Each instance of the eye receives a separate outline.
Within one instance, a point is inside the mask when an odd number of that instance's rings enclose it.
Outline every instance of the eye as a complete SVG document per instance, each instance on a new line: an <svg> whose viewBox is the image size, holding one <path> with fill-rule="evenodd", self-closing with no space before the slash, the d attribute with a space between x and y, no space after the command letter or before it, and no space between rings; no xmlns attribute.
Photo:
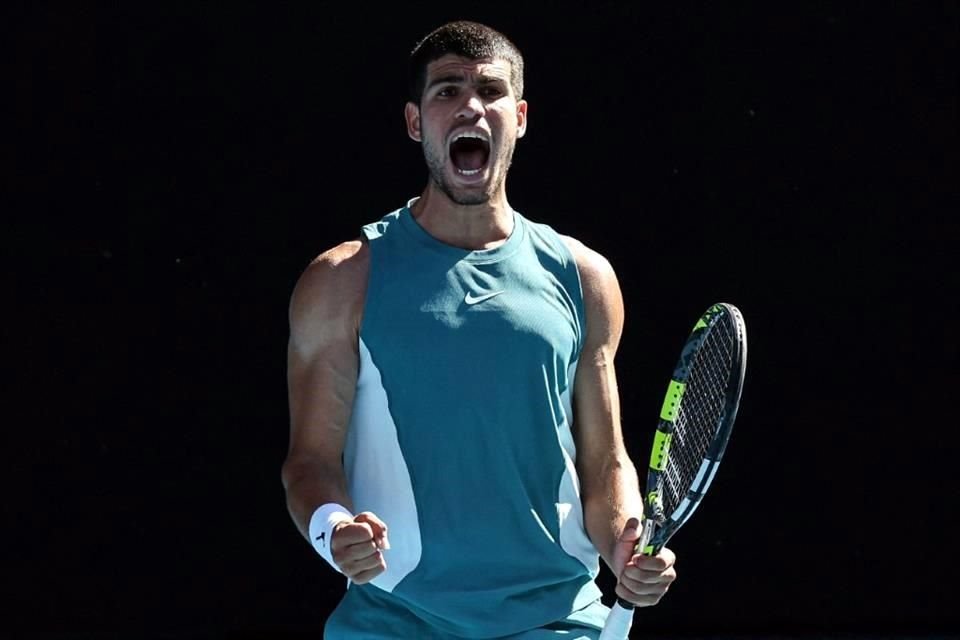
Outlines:
<svg viewBox="0 0 960 640"><path fill-rule="evenodd" d="M438 90L436 95L439 97L451 97L457 95L457 90L455 86L446 86L442 87Z"/></svg>
<svg viewBox="0 0 960 640"><path fill-rule="evenodd" d="M495 86L486 86L479 89L479 94L485 98L495 98L500 97L503 93L499 87Z"/></svg>

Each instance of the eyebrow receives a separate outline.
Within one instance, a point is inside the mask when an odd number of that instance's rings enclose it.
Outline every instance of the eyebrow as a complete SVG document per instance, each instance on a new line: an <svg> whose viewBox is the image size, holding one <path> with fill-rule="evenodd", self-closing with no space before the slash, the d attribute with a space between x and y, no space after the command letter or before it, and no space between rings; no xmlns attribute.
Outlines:
<svg viewBox="0 0 960 640"><path fill-rule="evenodd" d="M447 74L433 79L428 83L427 88L430 88L439 84L462 84L466 82L466 77L462 74ZM477 84L482 84L502 83L506 82L504 79L492 76L479 76L477 79Z"/></svg>
<svg viewBox="0 0 960 640"><path fill-rule="evenodd" d="M432 87L439 84L443 84L452 83L456 84L465 82L465 76L461 74L448 74L446 75L437 77L431 80L428 84L428 88Z"/></svg>

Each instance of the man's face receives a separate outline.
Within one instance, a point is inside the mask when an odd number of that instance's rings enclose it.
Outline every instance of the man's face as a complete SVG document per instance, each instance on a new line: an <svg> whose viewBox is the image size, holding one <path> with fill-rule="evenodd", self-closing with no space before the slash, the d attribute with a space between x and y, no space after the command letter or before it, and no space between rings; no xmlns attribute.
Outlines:
<svg viewBox="0 0 960 640"><path fill-rule="evenodd" d="M428 65L425 86L420 105L406 104L407 131L411 138L421 142L432 180L453 202L463 205L485 204L502 190L517 139L525 133L527 107L526 102L517 100L510 82L511 64L504 60L487 58L472 60L449 54Z"/></svg>

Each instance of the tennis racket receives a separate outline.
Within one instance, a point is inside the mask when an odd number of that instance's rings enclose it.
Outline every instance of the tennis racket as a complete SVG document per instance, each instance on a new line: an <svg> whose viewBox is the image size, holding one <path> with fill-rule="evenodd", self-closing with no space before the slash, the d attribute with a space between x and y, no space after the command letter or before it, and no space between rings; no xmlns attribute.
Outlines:
<svg viewBox="0 0 960 640"><path fill-rule="evenodd" d="M747 349L746 328L739 310L731 304L719 303L710 307L699 319L687 338L667 389L653 443L646 483L642 533L635 552L655 556L667 542L691 517L712 482L726 447L737 414L745 373ZM627 640L632 623L634 606L619 598L613 606L600 636L600 640Z"/></svg>

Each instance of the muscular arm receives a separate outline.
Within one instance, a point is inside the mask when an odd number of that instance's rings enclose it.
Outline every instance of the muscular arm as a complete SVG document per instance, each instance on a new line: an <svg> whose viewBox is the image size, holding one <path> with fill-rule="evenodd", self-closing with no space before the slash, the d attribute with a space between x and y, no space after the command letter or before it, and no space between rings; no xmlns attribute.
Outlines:
<svg viewBox="0 0 960 640"><path fill-rule="evenodd" d="M577 465L587 532L601 556L618 580L616 594L637 606L652 606L660 600L676 577L674 552L665 547L654 557L634 554L633 549L640 533L640 520L643 508L637 473L625 449L620 422L620 409L614 361L624 323L623 299L614 271L606 259L571 238L564 238L576 259L583 289L586 323L586 337L578 366L574 395L575 439L577 447Z"/></svg>
<svg viewBox="0 0 960 640"><path fill-rule="evenodd" d="M564 238L577 260L583 291L587 332L577 370L574 394L575 430L578 474L580 478L585 522L588 534L607 565L618 577L623 568L623 559L614 560L616 543L629 517L639 518L643 511L636 470L626 452L621 431L619 397L614 362L624 323L624 309L622 295L614 271L606 259L572 238Z"/></svg>
<svg viewBox="0 0 960 640"><path fill-rule="evenodd" d="M342 462L344 443L355 394L358 371L358 335L369 265L367 247L358 240L342 244L322 254L305 270L294 288L289 309L290 332L287 370L290 419L289 452L281 470L289 512L300 533L309 540L308 528L310 517L318 506L330 502L340 503L352 511L353 505L347 491Z"/></svg>

